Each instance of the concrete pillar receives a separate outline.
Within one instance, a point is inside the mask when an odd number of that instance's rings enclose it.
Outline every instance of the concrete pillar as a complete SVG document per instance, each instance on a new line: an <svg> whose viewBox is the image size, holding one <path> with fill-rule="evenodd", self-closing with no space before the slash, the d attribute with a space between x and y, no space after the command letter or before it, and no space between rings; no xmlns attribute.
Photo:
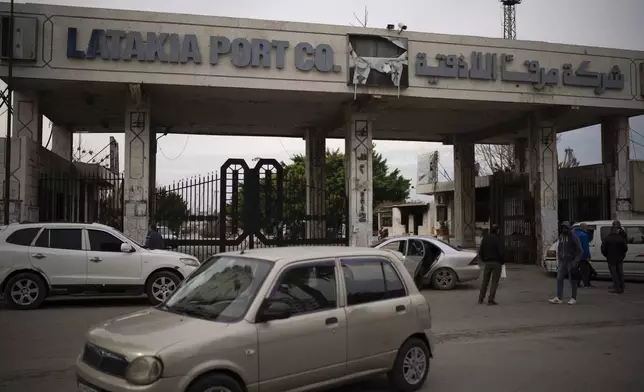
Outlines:
<svg viewBox="0 0 644 392"><path fill-rule="evenodd" d="M42 116L40 112L38 97L35 92L27 91L14 91L13 100L12 139L18 141L19 149L12 149L12 162L16 162L13 158L17 156L18 166L11 165L11 170L15 179L19 201L19 221L38 221L39 216L38 199L38 191L40 175L40 167L39 156L42 145Z"/></svg>
<svg viewBox="0 0 644 392"><path fill-rule="evenodd" d="M373 181L372 174L373 164L372 121L366 114L358 113L351 113L348 117L345 141L345 178L349 204L348 219L348 234L350 246L369 246L371 241L373 229Z"/></svg>
<svg viewBox="0 0 644 392"><path fill-rule="evenodd" d="M415 218L414 214L409 213L408 216L408 227L407 232L410 234L416 234L415 231Z"/></svg>
<svg viewBox="0 0 644 392"><path fill-rule="evenodd" d="M148 209L150 218L153 222L156 211L156 174L157 152L158 148L156 127L152 126L150 128L149 158L149 162L148 166L149 170L149 179L148 183L149 201Z"/></svg>
<svg viewBox="0 0 644 392"><path fill-rule="evenodd" d="M119 147L118 143L114 137L110 135L109 159L110 163L110 170L114 173L120 173L119 162Z"/></svg>
<svg viewBox="0 0 644 392"><path fill-rule="evenodd" d="M149 157L151 140L150 123L150 109L149 98L141 90L141 85L130 85L127 100L125 114L125 159L124 202L124 233L133 239L142 243L146 237L148 225L150 177Z"/></svg>
<svg viewBox="0 0 644 392"><path fill-rule="evenodd" d="M312 239L320 239L326 237L326 194L325 173L326 143L325 132L318 130L310 129L305 131L305 157L306 179L306 214L313 219L307 222L307 238Z"/></svg>
<svg viewBox="0 0 644 392"><path fill-rule="evenodd" d="M530 160L530 184L535 206L535 230L537 245L537 259L540 263L548 249L558 239L558 161L556 140L557 136L555 122L534 117L531 121L529 142Z"/></svg>
<svg viewBox="0 0 644 392"><path fill-rule="evenodd" d="M73 142L73 132L67 128L62 126L56 125L52 125L52 147L51 151L66 160L71 162L72 158Z"/></svg>
<svg viewBox="0 0 644 392"><path fill-rule="evenodd" d="M526 162L528 157L527 156L527 141L524 137L515 141L513 150L514 156L514 171L517 173L525 173L527 170L527 166Z"/></svg>
<svg viewBox="0 0 644 392"><path fill-rule="evenodd" d="M404 234L405 229L402 225L402 219L401 212L400 208L396 207L392 207L392 233L389 234L395 236Z"/></svg>
<svg viewBox="0 0 644 392"><path fill-rule="evenodd" d="M463 248L473 248L476 246L475 237L476 226L475 225L475 149L473 143L464 143L457 141L454 145L454 189L455 201L454 222L455 230L454 235L456 243Z"/></svg>
<svg viewBox="0 0 644 392"><path fill-rule="evenodd" d="M603 122L601 128L602 162L605 168L605 174L608 179L610 186L610 193L611 219L627 220L632 218L631 208L630 171L629 161L630 157L630 126L628 117L613 117Z"/></svg>

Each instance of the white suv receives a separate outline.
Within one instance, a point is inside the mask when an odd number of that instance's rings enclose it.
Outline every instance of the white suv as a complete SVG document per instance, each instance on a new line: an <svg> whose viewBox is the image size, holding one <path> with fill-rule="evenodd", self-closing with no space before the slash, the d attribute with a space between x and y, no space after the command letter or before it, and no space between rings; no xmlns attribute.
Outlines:
<svg viewBox="0 0 644 392"><path fill-rule="evenodd" d="M149 250L111 227L99 224L65 223L25 223L0 227L0 291L4 296L4 300L9 307L19 309L36 309L49 296L63 294L146 294L153 305L162 302L175 290L182 280L189 276L199 265L199 261L192 256L163 250Z"/></svg>

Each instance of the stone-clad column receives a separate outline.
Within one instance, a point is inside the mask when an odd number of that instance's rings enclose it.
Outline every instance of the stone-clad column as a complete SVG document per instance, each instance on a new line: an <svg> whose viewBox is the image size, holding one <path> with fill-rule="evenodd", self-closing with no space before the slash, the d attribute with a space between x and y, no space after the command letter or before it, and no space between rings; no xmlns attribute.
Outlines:
<svg viewBox="0 0 644 392"><path fill-rule="evenodd" d="M474 144L470 142L461 142L457 140L454 145L454 235L456 243L463 248L476 248L475 235L476 230L475 221L475 151Z"/></svg>
<svg viewBox="0 0 644 392"><path fill-rule="evenodd" d="M326 227L326 223L324 219L326 214L326 198L325 175L324 169L325 165L326 143L325 132L320 130L310 129L305 132L305 138L306 154L305 158L306 174L306 214L314 219L307 222L307 238L312 239L318 239L325 238Z"/></svg>
<svg viewBox="0 0 644 392"><path fill-rule="evenodd" d="M602 159L605 169L606 176L610 185L610 207L611 219L627 220L632 218L631 206L630 171L629 159L630 157L630 126L628 117L613 117L603 122L601 127Z"/></svg>
<svg viewBox="0 0 644 392"><path fill-rule="evenodd" d="M541 119L532 117L530 127L529 147L530 159L530 184L535 206L535 229L537 244L537 262L541 262L548 249L558 238L558 159L556 142L557 136L555 121Z"/></svg>
<svg viewBox="0 0 644 392"><path fill-rule="evenodd" d="M368 115L360 113L353 113L348 116L345 153L345 177L349 204L347 233L350 246L369 246L371 242L373 229L373 180L372 173L373 165L372 122Z"/></svg>
<svg viewBox="0 0 644 392"><path fill-rule="evenodd" d="M14 155L18 155L18 167L11 166L11 170L15 179L19 197L19 211L20 221L36 222L39 218L39 207L38 201L40 173L40 165L39 156L42 143L42 117L37 93L30 91L15 91L13 98L12 138L17 139L20 147L18 150L12 150L12 163Z"/></svg>
<svg viewBox="0 0 644 392"><path fill-rule="evenodd" d="M150 145L151 141L150 122L151 118L149 97L142 90L141 85L129 85L128 99L125 114L125 161L124 204L124 233L133 239L142 243L145 239L148 227L150 176Z"/></svg>

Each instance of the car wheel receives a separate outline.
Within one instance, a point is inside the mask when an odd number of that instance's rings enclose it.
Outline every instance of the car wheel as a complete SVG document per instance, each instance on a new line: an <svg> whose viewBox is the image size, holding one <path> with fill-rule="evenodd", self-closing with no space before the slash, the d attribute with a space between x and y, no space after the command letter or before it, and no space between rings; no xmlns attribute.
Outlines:
<svg viewBox="0 0 644 392"><path fill-rule="evenodd" d="M28 310L35 309L41 306L47 295L47 288L42 278L37 274L29 272L21 273L14 276L6 283L3 295L6 304L9 308L21 310Z"/></svg>
<svg viewBox="0 0 644 392"><path fill-rule="evenodd" d="M187 390L187 392L243 392L242 386L235 380L231 377L224 374L213 373L203 376L193 383Z"/></svg>
<svg viewBox="0 0 644 392"><path fill-rule="evenodd" d="M168 271L160 271L155 273L149 278L146 290L147 297L153 305L158 305L167 299L177 288L181 281L180 277L176 274Z"/></svg>
<svg viewBox="0 0 644 392"><path fill-rule="evenodd" d="M457 277L454 271L448 268L441 268L434 272L432 276L432 284L435 289L442 290L451 290L456 286L457 282Z"/></svg>
<svg viewBox="0 0 644 392"><path fill-rule="evenodd" d="M421 389L429 373L430 359L430 355L429 350L425 342L417 338L411 338L405 342L399 350L393 368L388 374L389 382L394 390L404 392L411 392Z"/></svg>

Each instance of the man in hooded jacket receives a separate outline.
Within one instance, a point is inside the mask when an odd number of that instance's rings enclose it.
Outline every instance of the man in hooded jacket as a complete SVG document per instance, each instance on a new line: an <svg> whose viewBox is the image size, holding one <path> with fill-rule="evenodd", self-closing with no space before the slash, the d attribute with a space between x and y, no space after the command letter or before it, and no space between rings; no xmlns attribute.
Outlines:
<svg viewBox="0 0 644 392"><path fill-rule="evenodd" d="M560 234L558 239L557 256L558 263L557 278L557 296L553 298L549 301L554 304L559 304L563 303L563 297L564 281L567 276L570 281L572 294L568 304L572 305L576 304L577 293L578 289L577 282L580 278L579 267L579 263L583 255L583 250L578 236L572 233L570 222L562 222Z"/></svg>
<svg viewBox="0 0 644 392"><path fill-rule="evenodd" d="M602 241L601 250L602 253L606 258L613 282L613 287L609 292L616 293L624 293L624 283L623 262L628 250L628 245L625 232L621 227L621 223L618 221L614 221L612 225L610 234Z"/></svg>

